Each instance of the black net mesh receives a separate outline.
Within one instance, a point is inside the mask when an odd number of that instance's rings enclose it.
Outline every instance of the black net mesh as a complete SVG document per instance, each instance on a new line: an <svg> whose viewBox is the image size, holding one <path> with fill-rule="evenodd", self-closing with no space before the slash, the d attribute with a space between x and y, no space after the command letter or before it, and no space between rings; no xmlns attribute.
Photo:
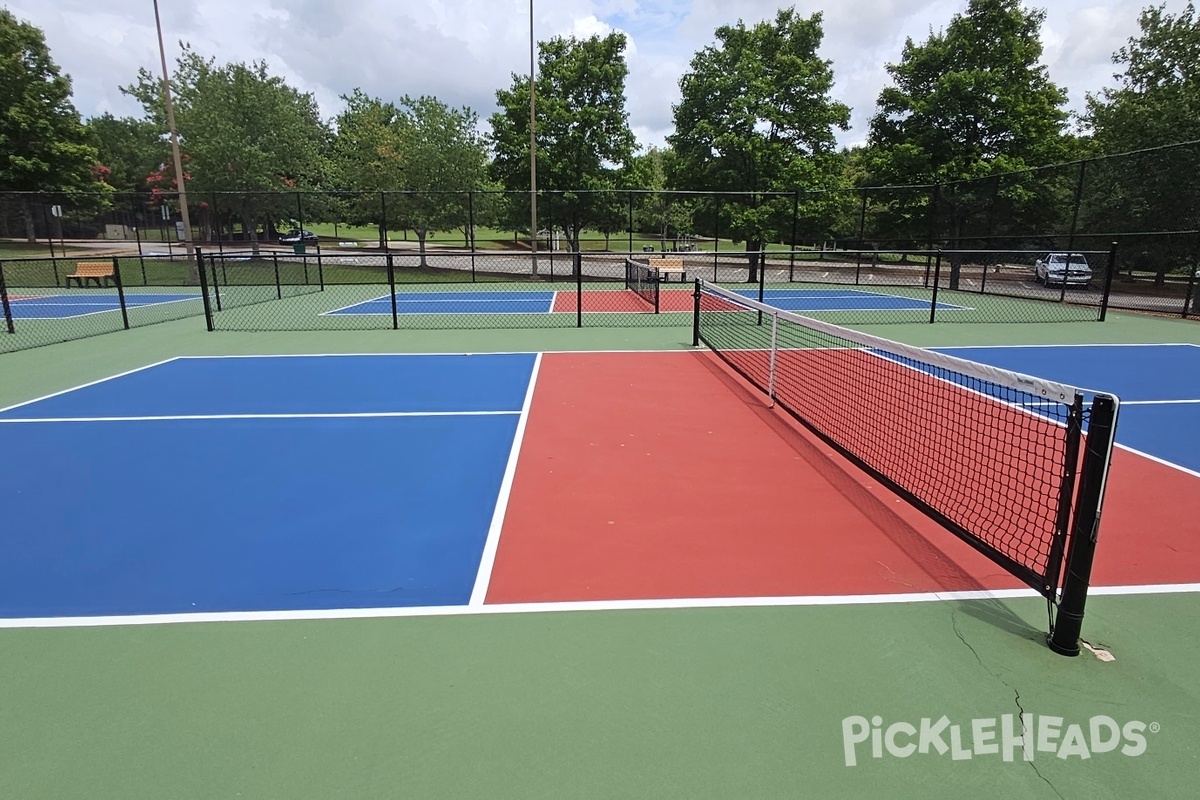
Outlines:
<svg viewBox="0 0 1200 800"><path fill-rule="evenodd" d="M759 304L739 294L704 284L699 298L698 329L701 340L721 358L808 427L937 520L1048 597L1055 591L1070 513L1072 480L1077 456L1082 397L1072 388L893 342Z"/></svg>

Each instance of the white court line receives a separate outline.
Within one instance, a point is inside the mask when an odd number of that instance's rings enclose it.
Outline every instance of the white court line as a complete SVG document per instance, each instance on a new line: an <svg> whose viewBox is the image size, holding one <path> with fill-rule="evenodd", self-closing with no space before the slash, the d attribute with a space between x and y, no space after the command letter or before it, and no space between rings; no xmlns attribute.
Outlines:
<svg viewBox="0 0 1200 800"><path fill-rule="evenodd" d="M23 315L14 319L43 321L66 320L74 320L90 316L105 314L112 312L120 312L120 305L82 313L75 313L57 316L27 316ZM191 302L202 298L198 296L182 299L145 303L139 303L135 302L126 304L126 309L131 311L140 308L146 308L177 303ZM38 303L38 307L49 305L68 308L88 308L97 304L50 304Z"/></svg>
<svg viewBox="0 0 1200 800"><path fill-rule="evenodd" d="M472 606L482 606L486 597L495 560L500 536L510 497L520 451L528 420L542 357L539 353L535 358L516 430L492 517L472 592L468 604Z"/></svg>
<svg viewBox="0 0 1200 800"><path fill-rule="evenodd" d="M956 345L934 346L934 349L942 350L965 349L996 349L1069 348L1100 347L1104 348L1113 347L1128 347L1132 348L1151 347L1200 347L1198 344L1174 342L1176 343L1075 343L1053 344L1013 344L991 345Z"/></svg>
<svg viewBox="0 0 1200 800"><path fill-rule="evenodd" d="M1120 449L1162 465L1172 468L1198 478L1200 478L1200 472L1150 454L1145 452L1117 442L1115 446Z"/></svg>
<svg viewBox="0 0 1200 800"><path fill-rule="evenodd" d="M1131 401L1123 401L1121 405L1177 405L1200 404L1200 399L1179 399L1175 400L1153 400Z"/></svg>
<svg viewBox="0 0 1200 800"><path fill-rule="evenodd" d="M0 413L2 413L45 400L93 386L166 364L179 359L179 355L93 381L8 406L0 409Z"/></svg>
<svg viewBox="0 0 1200 800"><path fill-rule="evenodd" d="M673 354L682 353L694 354L707 351L689 346L680 348L659 349L569 350L515 351L478 352L468 353L442 352L367 352L321 353L241 354L190 355L176 356L179 360L194 359L312 358L368 357L397 357L418 356L435 357L458 356L525 355L565 355L669 353Z"/></svg>
<svg viewBox="0 0 1200 800"><path fill-rule="evenodd" d="M323 609L274 611L216 612L106 616L0 618L0 629L102 627L215 622L246 622L464 616L575 612L692 609L827 607L1042 598L1032 589L980 590L889 594L653 599L379 608ZM1089 596L1123 596L1200 593L1200 584L1175 584L1119 586L1094 586L1089 589Z"/></svg>
<svg viewBox="0 0 1200 800"><path fill-rule="evenodd" d="M421 411L399 412L344 412L217 414L86 417L36 418L0 418L0 424L60 423L75 422L121 422L254 419L330 419L477 416L515 416L523 412L513 410L471 411Z"/></svg>

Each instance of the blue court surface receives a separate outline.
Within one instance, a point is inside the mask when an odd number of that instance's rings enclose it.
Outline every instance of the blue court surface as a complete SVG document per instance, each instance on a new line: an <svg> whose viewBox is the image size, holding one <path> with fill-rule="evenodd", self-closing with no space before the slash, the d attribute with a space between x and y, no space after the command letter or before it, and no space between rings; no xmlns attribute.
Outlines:
<svg viewBox="0 0 1200 800"><path fill-rule="evenodd" d="M763 302L780 309L791 311L853 311L876 310L917 310L929 312L931 301L887 294L850 289L830 289L812 290L788 288L784 289L768 289L764 291ZM937 306L938 310L967 310L967 307L939 302ZM742 289L736 293L751 299L758 299L758 289Z"/></svg>
<svg viewBox="0 0 1200 800"><path fill-rule="evenodd" d="M64 319L120 310L120 301L114 290L113 294L98 295L78 294L59 294L15 297L10 300L11 311L14 319ZM127 294L125 298L127 308L150 306L201 299L198 295L176 294Z"/></svg>
<svg viewBox="0 0 1200 800"><path fill-rule="evenodd" d="M514 314L529 313L546 314L553 310L555 291L450 291L446 292L396 292L396 310L398 314ZM388 295L376 298L326 313L330 315L376 315L392 313L392 302Z"/></svg>
<svg viewBox="0 0 1200 800"><path fill-rule="evenodd" d="M937 348L952 355L1072 385L1078 388L1115 394L1121 399L1117 430L1117 442L1127 448L1200 474L1200 345L1180 344L1176 345L1090 345L969 347Z"/></svg>
<svg viewBox="0 0 1200 800"><path fill-rule="evenodd" d="M8 529L0 541L0 617L32 617L460 605L470 599L533 374L536 355L181 358L78 389L0 411L0 498Z"/></svg>

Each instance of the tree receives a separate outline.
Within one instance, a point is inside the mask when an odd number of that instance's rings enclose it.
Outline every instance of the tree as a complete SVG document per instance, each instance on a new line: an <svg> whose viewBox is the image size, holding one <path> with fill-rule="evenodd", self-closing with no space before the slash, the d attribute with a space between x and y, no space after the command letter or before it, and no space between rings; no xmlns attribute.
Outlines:
<svg viewBox="0 0 1200 800"><path fill-rule="evenodd" d="M151 121L129 117L118 118L107 112L100 116L89 119L85 124L89 142L97 151L99 162L110 170L107 182L118 192L145 192L148 175L160 169L170 158L169 146L158 127Z"/></svg>
<svg viewBox="0 0 1200 800"><path fill-rule="evenodd" d="M426 264L426 240L429 232L451 230L467 224L470 214L468 193L483 186L488 168L484 140L478 132L478 116L468 108L450 108L434 97L403 98L396 104L369 97L358 91L345 99L346 108L337 120L337 134L332 151L340 185L372 195L360 195L358 221L379 220L382 248L386 219L399 220L417 233L422 267ZM404 190L383 197L377 193L389 190Z"/></svg>
<svg viewBox="0 0 1200 800"><path fill-rule="evenodd" d="M71 83L51 58L42 31L29 23L20 21L7 9L0 8L0 189L7 191L52 193L64 199L80 199L109 189L102 181L103 172L96 169L97 151L87 142L85 130L71 101ZM31 196L22 194L21 203L27 238L31 243L36 238Z"/></svg>
<svg viewBox="0 0 1200 800"><path fill-rule="evenodd" d="M468 108L451 108L433 97L424 96L414 99L405 96L400 102L401 115L398 120L403 155L402 176L405 193L401 199L401 218L417 233L422 266L426 265L426 238L429 231L449 231L465 223L468 217L468 192L481 187L487 176L487 158L484 140L478 132L478 116Z"/></svg>
<svg viewBox="0 0 1200 800"><path fill-rule="evenodd" d="M190 156L186 176L190 190L200 195L218 192L232 193L225 200L240 219L256 250L258 246L256 227L261 222L270 230L278 219L290 218L296 209L296 202L282 193L321 186L327 176L326 151L329 131L321 120L315 98L288 85L282 78L271 75L266 62L217 64L214 59L204 59L185 45L172 80L181 144ZM136 83L122 90L139 100L160 130L165 130L165 111L162 103L161 82L147 70L140 69Z"/></svg>
<svg viewBox="0 0 1200 800"><path fill-rule="evenodd" d="M667 175L672 172L675 159L674 150L650 147L646 153L638 155L633 159L626 182L631 188L646 190L633 195L635 229L644 232L652 232L658 236L661 249L665 250L667 241L692 232L692 205L684 195L667 190Z"/></svg>
<svg viewBox="0 0 1200 800"><path fill-rule="evenodd" d="M831 164L835 143L833 128L846 129L849 121L849 107L830 98L833 79L831 63L816 56L823 37L821 13L802 18L790 7L778 11L773 22L719 27L715 32L717 43L696 53L680 83L682 98L674 110L675 133L667 138L677 157L669 179L677 188L746 193L720 206L729 235L745 240L750 262L750 280L756 280L764 241L781 239L783 222L791 217L793 192L803 188L817 189L836 183L837 171ZM701 214L700 219L714 218L710 212Z"/></svg>
<svg viewBox="0 0 1200 800"><path fill-rule="evenodd" d="M380 192L403 186L403 148L399 123L400 112L394 104L370 97L357 88L352 95L342 97L346 105L335 121L336 133L332 146L334 181L341 187L349 190L346 206L347 221L355 225L372 224L378 225L381 249L386 248L387 202Z"/></svg>
<svg viewBox="0 0 1200 800"><path fill-rule="evenodd" d="M908 38L899 62L887 68L895 84L880 92L877 112L870 122L867 180L877 186L963 181L1060 161L1068 153L1064 135L1066 93L1050 80L1045 66L1040 63L1043 48L1038 34L1046 13L1023 8L1019 0L969 0L965 13L955 15L944 32L932 33L920 46ZM971 185L958 185L938 197L947 210L945 227L937 233L955 240L961 237L968 219L991 201L990 181ZM1020 181L1005 181L1003 190L1016 211L1030 217L1024 224L1037 224L1036 213L1057 206ZM927 225L929 194L907 194L890 213L891 218L910 218L918 225ZM952 282L957 280L957 264L952 265Z"/></svg>
<svg viewBox="0 0 1200 800"><path fill-rule="evenodd" d="M1132 151L1200 139L1200 19L1192 2L1178 15L1167 14L1164 6L1144 8L1139 18L1140 33L1113 55L1113 62L1125 69L1114 77L1118 85L1089 96L1085 122L1092 129L1098 151L1110 153ZM1200 168L1200 147L1193 145L1090 162L1083 215L1090 226L1102 230L1193 230L1200 225L1200 190L1194 178ZM1180 270L1187 274L1200 262L1200 244L1194 235L1168 248L1166 236L1123 244L1122 258L1155 269L1157 282L1162 284L1168 271Z"/></svg>
<svg viewBox="0 0 1200 800"><path fill-rule="evenodd" d="M537 167L539 188L557 191L546 224L563 227L573 250L578 253L580 232L612 214L600 193L616 188L619 172L633 155L635 144L625 108L625 35L614 32L604 37L594 36L584 40L557 38L539 44L537 91ZM494 154L493 177L510 191L529 190L530 161L529 142L529 109L530 91L528 78L513 75L513 85L496 93L500 111L490 116Z"/></svg>

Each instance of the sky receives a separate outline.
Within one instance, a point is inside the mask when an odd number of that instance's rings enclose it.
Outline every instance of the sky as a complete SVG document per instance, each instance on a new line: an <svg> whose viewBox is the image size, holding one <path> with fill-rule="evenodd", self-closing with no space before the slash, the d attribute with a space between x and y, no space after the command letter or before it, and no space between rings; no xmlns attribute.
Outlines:
<svg viewBox="0 0 1200 800"><path fill-rule="evenodd" d="M159 0L169 63L173 63L181 40L220 62L266 60L273 73L315 96L326 118L341 111L341 97L357 87L386 100L427 94L454 106L468 105L485 119L495 108L495 92L529 71L530 1L524 0ZM678 83L695 52L713 43L717 26L770 19L784 2L776 0L533 0L533 26L537 40L570 35L582 38L619 29L628 36L627 108L632 128L642 146L661 145L672 128L672 106L679 98ZM134 82L139 66L160 73L152 0L8 0L9 11L43 29L54 60L73 80L75 106L86 119L108 111L118 116L141 115L140 107L119 89ZM825 36L820 55L833 63L834 98L852 107L851 129L837 134L840 145L864 143L879 91L890 82L885 65L899 60L906 37L920 42L965 9L967 0L797 0L792 4L801 15L823 12ZM1042 33L1045 63L1053 80L1069 92L1069 110L1082 111L1087 93L1114 85L1111 55L1136 33L1140 9L1164 0L1045 0L1024 5L1048 11ZM1182 12L1187 0L1165 0L1170 13Z"/></svg>

